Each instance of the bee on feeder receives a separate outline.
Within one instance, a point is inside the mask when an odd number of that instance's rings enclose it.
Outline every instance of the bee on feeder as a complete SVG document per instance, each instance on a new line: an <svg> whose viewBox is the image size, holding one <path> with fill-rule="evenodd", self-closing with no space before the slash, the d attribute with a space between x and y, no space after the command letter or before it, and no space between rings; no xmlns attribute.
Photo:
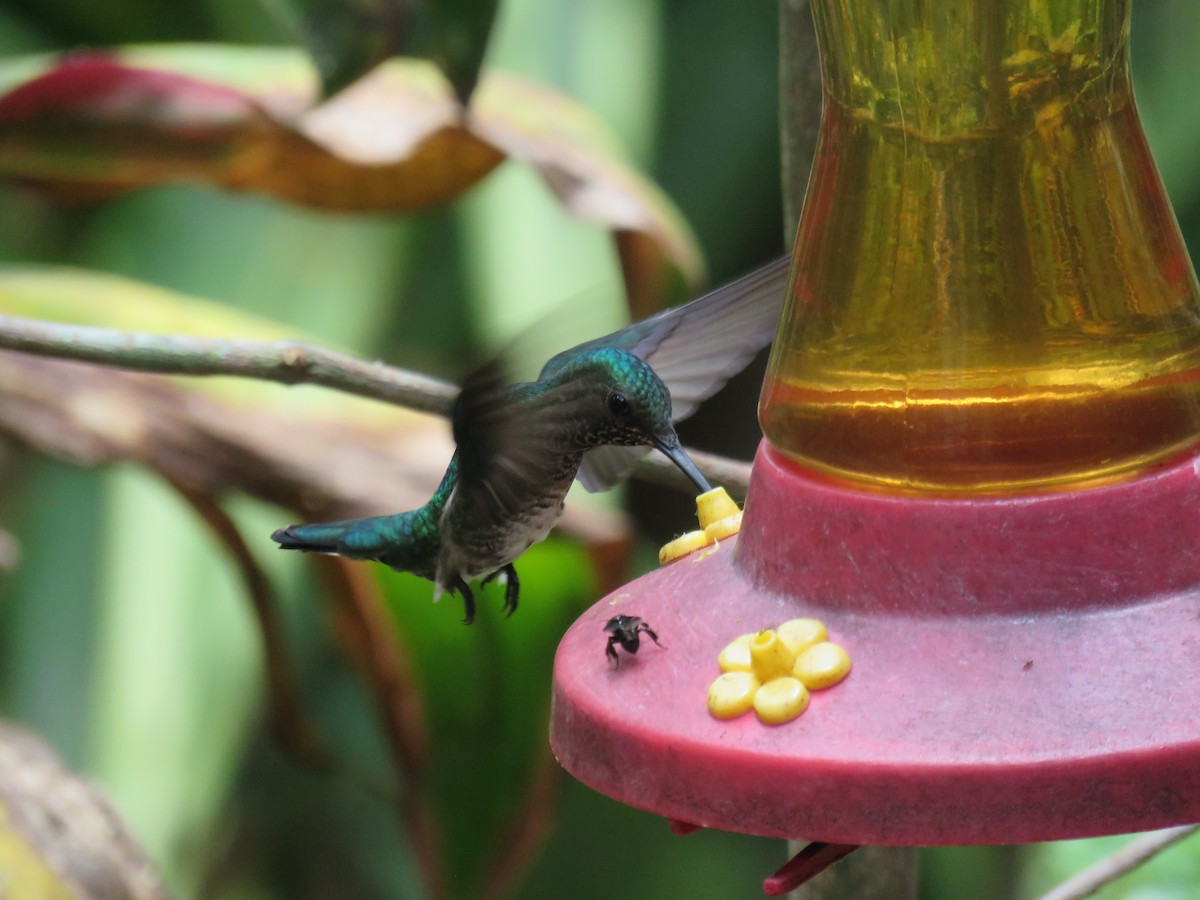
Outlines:
<svg viewBox="0 0 1200 900"><path fill-rule="evenodd" d="M610 633L605 650L605 655L619 667L619 657L615 648L619 644L627 653L636 654L640 645L640 637L643 632L657 645L662 647L657 635L639 616L615 615L606 624L603 630Z"/></svg>

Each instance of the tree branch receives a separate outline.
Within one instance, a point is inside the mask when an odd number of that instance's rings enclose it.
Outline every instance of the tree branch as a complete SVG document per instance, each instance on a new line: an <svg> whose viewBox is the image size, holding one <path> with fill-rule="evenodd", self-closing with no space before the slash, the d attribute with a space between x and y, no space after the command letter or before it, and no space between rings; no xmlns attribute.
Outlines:
<svg viewBox="0 0 1200 900"><path fill-rule="evenodd" d="M1200 825L1187 825L1149 833L1132 840L1117 851L1085 869L1043 896L1039 900L1080 900L1093 894L1108 884L1136 869L1167 848L1200 830Z"/></svg>
<svg viewBox="0 0 1200 900"><path fill-rule="evenodd" d="M369 362L305 342L212 339L121 331L115 329L57 323L0 314L0 349L148 373L195 376L232 376L271 381L287 385L309 384L434 414L447 415L458 389L451 383L377 362ZM713 482L725 485L733 494L744 496L749 479L750 464L689 450L699 469ZM681 490L691 490L691 484L669 460L652 456L641 461L634 476Z"/></svg>
<svg viewBox="0 0 1200 900"><path fill-rule="evenodd" d="M0 315L0 348L61 359L68 359L141 372L197 376L236 376L272 381L286 385L313 384L426 412L446 414L458 390L449 383L375 362L371 363L305 342L289 341L263 342L244 340L221 340L120 331L115 329L57 323Z"/></svg>

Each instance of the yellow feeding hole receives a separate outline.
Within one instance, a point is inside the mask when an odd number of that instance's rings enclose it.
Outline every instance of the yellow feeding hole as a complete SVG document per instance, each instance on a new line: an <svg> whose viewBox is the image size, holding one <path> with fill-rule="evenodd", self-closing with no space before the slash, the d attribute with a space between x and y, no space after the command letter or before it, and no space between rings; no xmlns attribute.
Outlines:
<svg viewBox="0 0 1200 900"><path fill-rule="evenodd" d="M713 716L720 719L728 719L735 718L745 713L754 705L756 693L760 687L760 681L750 672L726 672L710 683L707 694L707 706Z"/></svg>
<svg viewBox="0 0 1200 900"><path fill-rule="evenodd" d="M705 526L704 532L711 540L716 541L722 540L737 534L740 530L743 514L739 511L732 515L717 520Z"/></svg>
<svg viewBox="0 0 1200 900"><path fill-rule="evenodd" d="M851 660L846 650L837 644L826 641L810 646L797 656L791 673L811 690L819 690L831 687L844 679L851 669Z"/></svg>
<svg viewBox="0 0 1200 900"><path fill-rule="evenodd" d="M718 657L718 665L722 672L742 671L747 672L752 671L750 648L750 642L755 636L755 632L740 636L728 644L721 652Z"/></svg>
<svg viewBox="0 0 1200 900"><path fill-rule="evenodd" d="M754 636L749 643L752 670L762 683L781 676L791 674L793 659L785 645L773 630L765 629Z"/></svg>
<svg viewBox="0 0 1200 900"><path fill-rule="evenodd" d="M659 552L659 564L666 564L739 532L741 523L741 511L723 487L718 487L697 496L696 501L698 520L702 530L690 532L664 545Z"/></svg>
<svg viewBox="0 0 1200 900"><path fill-rule="evenodd" d="M739 508L723 487L718 487L697 496L696 501L697 515L701 528L706 529L711 524L739 513Z"/></svg>
<svg viewBox="0 0 1200 900"><path fill-rule="evenodd" d="M850 657L844 648L828 641L828 630L821 621L809 618L787 620L777 628L741 635L725 646L718 655L718 664L723 673L708 688L708 707L713 716L723 719L739 716L753 707L761 721L767 724L782 724L800 715L810 704L810 691L831 687L845 678L851 667Z"/></svg>
<svg viewBox="0 0 1200 900"><path fill-rule="evenodd" d="M808 690L796 677L784 676L772 680L762 685L753 696L753 704L756 714L761 721L767 724L782 724L795 718L805 711L809 703L810 697Z"/></svg>
<svg viewBox="0 0 1200 900"><path fill-rule="evenodd" d="M777 627L776 632L781 641L789 648L793 658L810 646L828 640L828 632L825 625L819 620L808 618L801 618L786 621Z"/></svg>
<svg viewBox="0 0 1200 900"><path fill-rule="evenodd" d="M660 565L671 562L706 546L711 542L705 532L697 530L685 534L667 543L660 549L659 556Z"/></svg>

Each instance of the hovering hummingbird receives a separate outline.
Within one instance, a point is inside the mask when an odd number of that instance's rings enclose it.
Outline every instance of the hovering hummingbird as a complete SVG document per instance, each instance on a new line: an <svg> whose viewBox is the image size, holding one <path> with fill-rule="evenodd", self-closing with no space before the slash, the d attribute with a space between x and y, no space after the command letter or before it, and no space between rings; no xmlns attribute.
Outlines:
<svg viewBox="0 0 1200 900"><path fill-rule="evenodd" d="M457 450L438 488L423 507L404 513L325 523L291 525L271 535L281 548L335 554L354 559L370 559L435 582L435 601L445 592L462 594L467 624L474 620L475 602L468 581L503 578L507 615L518 607L519 581L513 562L532 545L544 539L562 513L565 496L576 477L592 493L613 486L650 448L661 450L703 493L711 488L683 448L672 423L689 415L772 340L781 310L790 261L785 257L712 293L556 355L543 367L537 381L504 385L497 366L485 367L467 379L450 413Z"/></svg>

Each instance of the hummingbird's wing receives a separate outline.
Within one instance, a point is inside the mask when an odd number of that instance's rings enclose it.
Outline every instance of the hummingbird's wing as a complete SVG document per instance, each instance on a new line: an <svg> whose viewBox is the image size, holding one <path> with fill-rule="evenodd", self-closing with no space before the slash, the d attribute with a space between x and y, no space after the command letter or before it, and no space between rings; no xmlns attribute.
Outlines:
<svg viewBox="0 0 1200 900"><path fill-rule="evenodd" d="M651 448L610 445L605 445L586 452L577 474L577 479L589 493L601 492L610 488L624 478L638 461L650 452Z"/></svg>
<svg viewBox="0 0 1200 900"><path fill-rule="evenodd" d="M626 350L647 361L672 392L673 420L680 421L748 364L755 355L772 341L779 321L787 282L790 258L785 256L735 281L686 304L671 308L613 333L578 345L553 357L543 369L540 378L548 377L582 352L601 347L614 347Z"/></svg>
<svg viewBox="0 0 1200 900"><path fill-rule="evenodd" d="M543 369L542 378L552 374L581 351L608 346L627 350L648 362L669 389L672 399L672 419L677 422L692 414L702 401L718 391L732 376L744 369L758 352L772 341L780 318L791 258L786 256L692 302L665 311L606 336L585 343L552 358ZM588 491L606 490L622 478L648 448L605 446L587 452L577 477Z"/></svg>
<svg viewBox="0 0 1200 900"><path fill-rule="evenodd" d="M565 395L585 388L574 384L563 385L552 397L531 383L506 384L503 365L494 362L472 374L465 382L450 416L458 452L458 485L453 503L478 528L509 526L541 513L539 502L554 483L572 479L575 471L565 471L561 446L562 437L573 425L570 398Z"/></svg>

